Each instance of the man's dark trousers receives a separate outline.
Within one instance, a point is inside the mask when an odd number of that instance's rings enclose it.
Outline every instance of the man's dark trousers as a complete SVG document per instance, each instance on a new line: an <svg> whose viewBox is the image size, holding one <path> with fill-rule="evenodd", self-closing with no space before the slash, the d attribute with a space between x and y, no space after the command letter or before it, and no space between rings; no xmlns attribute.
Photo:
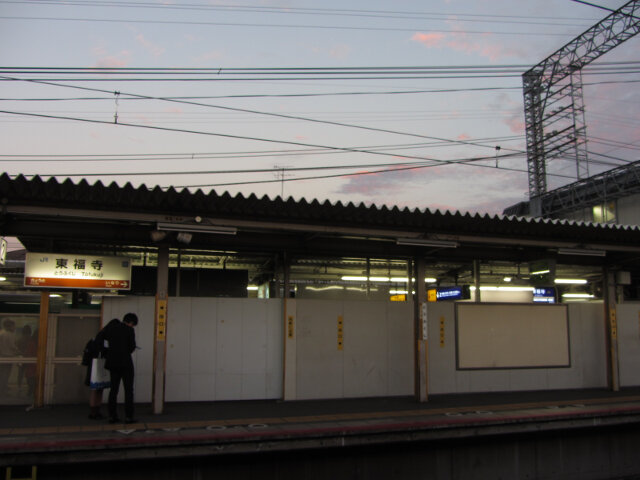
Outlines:
<svg viewBox="0 0 640 480"><path fill-rule="evenodd" d="M132 419L134 415L133 391L134 375L134 371L133 366L129 367L115 367L110 369L111 385L108 402L109 417L112 419L118 418L117 411L117 400L121 379L123 383L125 396L125 415L127 419Z"/></svg>

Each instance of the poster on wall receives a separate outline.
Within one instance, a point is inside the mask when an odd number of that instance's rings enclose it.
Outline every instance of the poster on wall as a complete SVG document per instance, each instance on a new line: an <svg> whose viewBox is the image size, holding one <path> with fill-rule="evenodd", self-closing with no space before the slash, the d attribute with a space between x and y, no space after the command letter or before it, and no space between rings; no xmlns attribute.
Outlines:
<svg viewBox="0 0 640 480"><path fill-rule="evenodd" d="M87 289L131 290L131 261L128 257L101 256L74 254L38 253L26 252L24 285L28 287L46 287Z"/></svg>

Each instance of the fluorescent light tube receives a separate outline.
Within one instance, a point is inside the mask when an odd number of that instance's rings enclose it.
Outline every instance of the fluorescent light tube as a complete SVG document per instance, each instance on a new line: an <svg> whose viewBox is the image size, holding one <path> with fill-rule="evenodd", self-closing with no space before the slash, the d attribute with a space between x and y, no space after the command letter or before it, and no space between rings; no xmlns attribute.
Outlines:
<svg viewBox="0 0 640 480"><path fill-rule="evenodd" d="M536 271L534 272L530 272L530 275L540 275L548 273L550 273L550 271L549 269L545 269L545 270Z"/></svg>
<svg viewBox="0 0 640 480"><path fill-rule="evenodd" d="M400 238L396 239L396 245L421 246L443 248L457 248L459 245L459 243L454 241L444 241L424 239L415 238Z"/></svg>
<svg viewBox="0 0 640 480"><path fill-rule="evenodd" d="M599 256L603 257L606 256L606 251L602 250L580 249L562 248L558 248L558 254L563 255L591 256Z"/></svg>
<svg viewBox="0 0 640 480"><path fill-rule="evenodd" d="M218 234L224 234L233 235L237 234L237 228L233 227L228 227L208 225L188 224L167 223L163 222L157 222L157 230L173 231L180 232L205 233Z"/></svg>

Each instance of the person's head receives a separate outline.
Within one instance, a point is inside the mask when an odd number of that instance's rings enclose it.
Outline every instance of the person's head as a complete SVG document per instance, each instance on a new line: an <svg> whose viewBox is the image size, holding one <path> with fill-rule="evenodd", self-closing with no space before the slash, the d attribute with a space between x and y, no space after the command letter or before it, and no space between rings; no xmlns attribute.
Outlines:
<svg viewBox="0 0 640 480"><path fill-rule="evenodd" d="M138 318L136 314L131 312L126 314L125 314L123 318L123 323L124 323L132 327L135 327L138 323Z"/></svg>
<svg viewBox="0 0 640 480"><path fill-rule="evenodd" d="M3 323L3 327L6 331L13 332L15 331L15 323L13 320L9 319L5 319Z"/></svg>

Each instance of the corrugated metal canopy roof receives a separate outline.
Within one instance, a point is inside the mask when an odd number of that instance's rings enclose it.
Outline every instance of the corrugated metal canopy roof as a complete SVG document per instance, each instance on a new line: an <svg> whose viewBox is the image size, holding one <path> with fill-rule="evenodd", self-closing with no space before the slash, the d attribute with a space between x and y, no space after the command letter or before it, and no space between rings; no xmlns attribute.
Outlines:
<svg viewBox="0 0 640 480"><path fill-rule="evenodd" d="M300 245L300 236L293 241L287 235L305 231L308 237L312 233L352 235L359 237L399 237L430 238L458 241L463 245L480 244L513 248L518 245L544 244L547 248L551 245L605 247L640 252L640 231L639 227L482 214L414 209L347 203L337 203L264 197L209 193L153 187L96 183L50 180L20 176L13 178L4 173L0 178L0 199L3 207L2 234L26 238L47 235L54 239L65 235L77 241L97 242L97 231L90 231L86 226L116 212L120 217L130 220L127 229L110 228L111 243L154 246L148 238L149 225L154 218L179 219L184 222L192 222L197 215L214 224L236 226L246 231L279 231L271 240L274 249L280 241L284 247L288 237L291 245ZM268 245L267 237L252 239L238 235L234 240L221 244L226 248L245 249L258 247L256 241ZM64 223L72 217L83 222L70 236L69 228L74 229L74 223ZM388 242L384 247L400 255L402 250ZM139 228L145 221L131 221L149 217L144 230ZM39 223L28 223L39 216ZM70 215L70 211L81 212ZM45 228L45 217L49 220Z"/></svg>

